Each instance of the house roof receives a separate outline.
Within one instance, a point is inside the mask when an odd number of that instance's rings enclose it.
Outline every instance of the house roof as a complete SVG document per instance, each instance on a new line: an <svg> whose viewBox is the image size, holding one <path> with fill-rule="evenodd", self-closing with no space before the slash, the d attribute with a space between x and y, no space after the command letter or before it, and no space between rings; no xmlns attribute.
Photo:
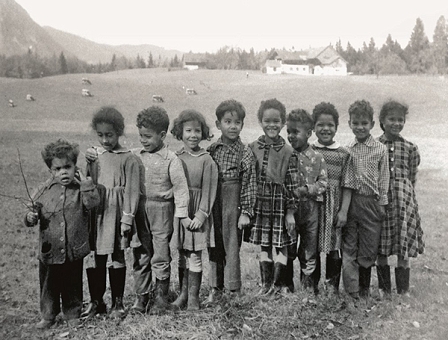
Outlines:
<svg viewBox="0 0 448 340"><path fill-rule="evenodd" d="M281 67L282 65L281 61L279 60L266 60L266 62L265 66L268 67Z"/></svg>
<svg viewBox="0 0 448 340"><path fill-rule="evenodd" d="M270 55L277 60L281 60L285 64L297 64L295 65L311 63L316 64L329 65L340 59L345 62L346 62L336 51L331 45L327 45L329 46L323 47L315 48L304 51L296 51L276 50Z"/></svg>

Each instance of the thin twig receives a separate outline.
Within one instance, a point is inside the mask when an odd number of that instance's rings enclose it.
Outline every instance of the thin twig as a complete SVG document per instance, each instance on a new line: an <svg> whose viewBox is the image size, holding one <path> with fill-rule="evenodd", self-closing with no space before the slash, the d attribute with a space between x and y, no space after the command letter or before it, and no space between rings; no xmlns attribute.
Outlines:
<svg viewBox="0 0 448 340"><path fill-rule="evenodd" d="M25 176L23 170L22 163L21 159L20 152L19 148L17 148L18 156L19 166L21 174L23 179L27 194L32 205L34 208L34 202L29 191L29 190Z"/></svg>

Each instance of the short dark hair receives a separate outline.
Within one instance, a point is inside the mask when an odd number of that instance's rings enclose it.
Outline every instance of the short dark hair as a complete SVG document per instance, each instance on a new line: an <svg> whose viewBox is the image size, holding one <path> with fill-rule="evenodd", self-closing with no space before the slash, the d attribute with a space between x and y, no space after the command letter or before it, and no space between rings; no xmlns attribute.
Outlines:
<svg viewBox="0 0 448 340"><path fill-rule="evenodd" d="M388 114L395 111L395 112L399 112L403 113L405 117L409 113L408 111L409 109L407 105L394 100L390 99L382 105L379 115L380 125L381 128L384 132L384 127L382 123L382 122Z"/></svg>
<svg viewBox="0 0 448 340"><path fill-rule="evenodd" d="M372 107L368 101L364 100L358 100L356 101L350 105L349 109L349 113L350 119L351 121L352 116L367 116L373 123L374 117L373 119L374 112Z"/></svg>
<svg viewBox="0 0 448 340"><path fill-rule="evenodd" d="M61 139L56 140L58 141L47 144L41 152L42 157L48 168L51 168L53 159L57 158L61 159L65 158L72 161L76 165L79 152L79 145L75 143L69 143L68 141Z"/></svg>
<svg viewBox="0 0 448 340"><path fill-rule="evenodd" d="M167 132L169 125L169 118L165 109L161 107L157 106L152 106L139 112L137 116L136 125L139 129L143 127L152 129L159 134L163 131Z"/></svg>
<svg viewBox="0 0 448 340"><path fill-rule="evenodd" d="M264 111L268 110L269 109L274 109L279 110L283 125L286 121L286 109L284 105L279 101L275 98L264 101L262 101L259 108L258 113L258 118L259 122L261 122L263 117Z"/></svg>
<svg viewBox="0 0 448 340"><path fill-rule="evenodd" d="M118 110L113 107L109 106L103 106L94 114L92 119L91 126L95 132L97 128L97 124L104 123L112 125L113 129L117 132L118 136L122 136L124 132L125 125L124 123L124 119L122 115Z"/></svg>
<svg viewBox="0 0 448 340"><path fill-rule="evenodd" d="M201 124L201 128L202 132L201 140L209 140L213 137L210 133L210 129L206 122L204 116L199 112L192 109L188 109L181 112L178 117L174 120L173 125L171 132L176 139L182 140L183 132L183 123L190 121L197 121Z"/></svg>
<svg viewBox="0 0 448 340"><path fill-rule="evenodd" d="M334 105L328 102L321 102L314 107L312 115L312 117L315 125L319 117L323 114L327 114L332 116L336 126L336 128L339 124L339 115Z"/></svg>
<svg viewBox="0 0 448 340"><path fill-rule="evenodd" d="M294 122L299 123L307 127L308 130L312 130L314 125L314 122L311 116L306 110L302 109L294 109L288 114L287 118L287 122Z"/></svg>
<svg viewBox="0 0 448 340"><path fill-rule="evenodd" d="M231 100L226 100L220 103L216 109L216 116L219 121L221 121L222 117L224 116L226 112L236 112L238 116L241 120L244 120L246 114L244 106L239 102L233 99L229 99Z"/></svg>

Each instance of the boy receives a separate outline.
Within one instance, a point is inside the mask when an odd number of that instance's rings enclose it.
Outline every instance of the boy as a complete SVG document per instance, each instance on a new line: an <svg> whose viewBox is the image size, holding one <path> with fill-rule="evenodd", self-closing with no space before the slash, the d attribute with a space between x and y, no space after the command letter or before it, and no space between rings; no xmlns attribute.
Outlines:
<svg viewBox="0 0 448 340"><path fill-rule="evenodd" d="M132 151L141 159L144 167L146 191L146 213L150 230L152 235L154 254L152 258L143 252L134 255L139 261L140 267L138 276L142 276L137 281L146 282L148 286L141 290L141 304L137 302L135 310L140 310L147 307L149 286L152 271L156 277L155 300L152 310L153 313L160 313L171 307L167 301L170 278L170 242L173 231L173 220L176 216L182 221L188 217L189 192L186 178L182 164L176 155L166 147L164 143L169 125L169 117L162 107L152 106L141 111L137 117L137 126L139 130L140 140L143 147ZM147 269L150 261L151 270Z"/></svg>
<svg viewBox="0 0 448 340"><path fill-rule="evenodd" d="M79 150L78 145L60 139L53 143L47 144L42 152L42 157L49 169L52 177L39 187L33 197L34 210L27 213L25 219L25 226L32 227L39 223L40 227L39 246L40 250L39 257L40 305L42 320L35 326L39 329L49 328L53 324L60 311L60 298L62 302L62 310L69 325L75 327L79 322L83 299L83 258L90 253L88 224L89 216L89 210L99 205L100 201L98 190L90 178L86 179L76 167Z"/></svg>
<svg viewBox="0 0 448 340"><path fill-rule="evenodd" d="M369 102L362 100L353 103L349 109L349 125L355 135L355 139L348 147L353 161L353 171L348 173L344 183L345 187L353 189L353 194L349 211L347 224L343 231L342 240L343 259L342 272L345 291L354 298L365 297L369 295L371 268L376 260L380 238L381 225L385 216L385 206L388 202L387 194L389 185L388 154L386 147L371 136L370 131L374 127L373 110Z"/></svg>
<svg viewBox="0 0 448 340"><path fill-rule="evenodd" d="M250 148L241 142L240 134L244 124L245 110L242 104L235 100L226 100L219 104L216 110L216 125L223 135L207 149L218 166L219 176L217 195L213 211L213 215L215 227L215 247L209 249L210 272L210 294L206 303L213 303L216 299L216 293L222 291L225 287L228 291L239 293L241 289L240 250L244 228L249 226L255 204L257 187L256 180L255 158Z"/></svg>
<svg viewBox="0 0 448 340"><path fill-rule="evenodd" d="M298 210L295 216L296 226L296 231L300 236L300 244L298 250L295 244L288 248L288 259L286 272L285 283L290 292L294 290L293 275L293 262L296 256L299 258L301 270L300 276L303 287L307 289L313 288L315 294L318 292L318 285L320 277L320 260L318 250L318 207L323 201L323 194L325 191L328 183L326 164L322 155L312 149L307 140L311 137L314 125L314 121L309 113L302 109L297 109L290 112L287 118L287 132L289 141L296 152L299 173L298 176L299 188L296 196L299 201Z"/></svg>

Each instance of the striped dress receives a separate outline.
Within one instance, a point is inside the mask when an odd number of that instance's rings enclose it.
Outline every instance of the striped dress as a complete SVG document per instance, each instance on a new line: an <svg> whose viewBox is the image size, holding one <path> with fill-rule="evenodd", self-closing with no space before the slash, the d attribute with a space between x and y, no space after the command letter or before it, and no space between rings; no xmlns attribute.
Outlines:
<svg viewBox="0 0 448 340"><path fill-rule="evenodd" d="M381 240L379 250L379 254L387 256L394 255L400 255L405 258L414 257L424 252L424 246L423 233L414 187L416 183L417 168L420 163L420 155L416 145L406 140L400 136L395 140L388 140L384 134L377 139L388 148L390 175L390 188L388 192L388 204L386 212L386 218L381 231Z"/></svg>
<svg viewBox="0 0 448 340"><path fill-rule="evenodd" d="M336 142L329 146L322 145L316 141L312 146L314 150L320 153L324 158L327 166L328 184L326 191L323 196L323 203L319 208L319 233L318 248L319 252L329 253L330 251L339 250L341 249L342 228L335 228L337 217L342 201L342 185L343 179L346 175L349 162L350 153L347 149Z"/></svg>
<svg viewBox="0 0 448 340"><path fill-rule="evenodd" d="M292 193L296 191L298 183L297 180L298 173L297 166L297 160L293 162L293 150L291 146L285 144L285 140L281 137L273 144L267 144L265 140L265 136L261 136L254 142L249 145L253 152L257 162L257 198L254 211L254 222L249 241L260 246L281 248L295 243L286 230L285 221L286 209L295 209L295 201Z"/></svg>

